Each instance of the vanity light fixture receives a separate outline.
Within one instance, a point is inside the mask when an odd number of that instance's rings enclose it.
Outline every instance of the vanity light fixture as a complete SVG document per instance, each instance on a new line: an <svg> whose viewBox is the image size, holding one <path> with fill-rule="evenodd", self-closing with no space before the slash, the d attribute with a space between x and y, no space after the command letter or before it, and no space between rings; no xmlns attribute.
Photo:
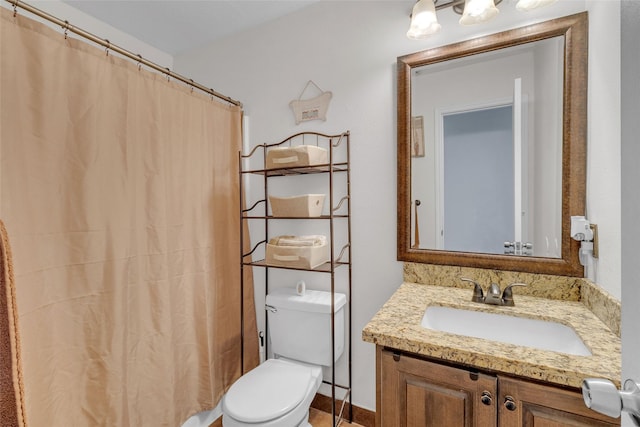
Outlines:
<svg viewBox="0 0 640 427"><path fill-rule="evenodd" d="M464 10L462 16L458 22L462 25L471 25L487 21L496 16L499 12L495 5L494 0L466 0Z"/></svg>
<svg viewBox="0 0 640 427"><path fill-rule="evenodd" d="M516 9L520 11L527 11L546 6L556 2L558 0L519 0L516 5Z"/></svg>
<svg viewBox="0 0 640 427"><path fill-rule="evenodd" d="M441 26L437 20L435 5L433 0L418 0L412 10L410 27L407 33L407 37L411 39L421 39L440 30Z"/></svg>
<svg viewBox="0 0 640 427"><path fill-rule="evenodd" d="M410 29L407 33L407 37L411 39L423 39L440 30L441 26L437 20L436 11L444 8L451 7L454 11L462 16L458 22L462 25L471 25L487 21L496 16L500 12L496 6L503 0L418 0L412 9ZM555 3L558 0L517 0L516 9L520 11L528 11Z"/></svg>

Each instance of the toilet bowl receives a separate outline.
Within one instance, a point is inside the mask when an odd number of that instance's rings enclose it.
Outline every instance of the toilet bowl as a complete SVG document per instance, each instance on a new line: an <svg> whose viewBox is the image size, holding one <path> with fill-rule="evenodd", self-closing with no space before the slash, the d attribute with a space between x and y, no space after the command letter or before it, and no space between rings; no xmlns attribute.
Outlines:
<svg viewBox="0 0 640 427"><path fill-rule="evenodd" d="M322 369L318 366L308 365L284 359L269 359L243 376L234 383L223 399L223 427L304 427L311 426L308 422L309 410L310 405L322 381Z"/></svg>
<svg viewBox="0 0 640 427"><path fill-rule="evenodd" d="M266 304L273 357L244 375L235 382L224 397L222 403L223 427L311 427L308 421L310 405L322 382L322 366L331 366L342 355L344 348L344 308L347 297L343 294L309 290L299 296L295 289L275 289L266 296ZM332 308L334 313L332 323Z"/></svg>

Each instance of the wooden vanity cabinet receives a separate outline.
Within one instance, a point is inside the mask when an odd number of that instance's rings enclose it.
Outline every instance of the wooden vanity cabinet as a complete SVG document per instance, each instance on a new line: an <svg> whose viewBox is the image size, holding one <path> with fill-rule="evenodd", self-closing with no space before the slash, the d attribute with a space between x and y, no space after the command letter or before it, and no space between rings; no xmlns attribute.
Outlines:
<svg viewBox="0 0 640 427"><path fill-rule="evenodd" d="M562 426L582 426L603 427L620 426L620 420L607 417L589 409L585 405L581 393L552 386L534 383L524 380L498 376L499 391L498 412L498 418L501 426L551 427Z"/></svg>
<svg viewBox="0 0 640 427"><path fill-rule="evenodd" d="M564 426L581 427L620 426L619 420L606 417L586 408L580 393L524 380L487 374L460 367L454 367L426 360L403 353L396 353L377 346L377 398L376 427L560 427Z"/></svg>
<svg viewBox="0 0 640 427"><path fill-rule="evenodd" d="M378 371L376 425L386 427L496 427L497 414L495 400L497 385L497 377L447 366L384 350L378 347Z"/></svg>

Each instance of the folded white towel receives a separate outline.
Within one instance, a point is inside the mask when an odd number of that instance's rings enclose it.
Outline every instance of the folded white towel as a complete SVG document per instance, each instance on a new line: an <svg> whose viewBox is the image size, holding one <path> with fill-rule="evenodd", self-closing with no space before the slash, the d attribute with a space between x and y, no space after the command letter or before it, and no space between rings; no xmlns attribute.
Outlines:
<svg viewBox="0 0 640 427"><path fill-rule="evenodd" d="M326 236L320 235L310 235L306 236L280 236L270 239L269 243L273 245L282 246L321 246L327 243Z"/></svg>

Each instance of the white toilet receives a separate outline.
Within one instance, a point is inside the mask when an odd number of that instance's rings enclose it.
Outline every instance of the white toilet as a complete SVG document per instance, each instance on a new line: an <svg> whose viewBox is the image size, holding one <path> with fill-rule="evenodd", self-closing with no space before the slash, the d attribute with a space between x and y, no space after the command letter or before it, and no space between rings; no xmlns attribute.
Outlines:
<svg viewBox="0 0 640 427"><path fill-rule="evenodd" d="M304 295L298 295L294 289L277 289L267 295L266 301L272 350L276 358L268 360L238 379L224 396L222 406L224 427L308 427L309 406L322 382L322 366L332 366L331 334L331 294L327 292L307 290ZM336 293L334 298L335 322L335 361L340 357L344 349L344 315L345 295Z"/></svg>

